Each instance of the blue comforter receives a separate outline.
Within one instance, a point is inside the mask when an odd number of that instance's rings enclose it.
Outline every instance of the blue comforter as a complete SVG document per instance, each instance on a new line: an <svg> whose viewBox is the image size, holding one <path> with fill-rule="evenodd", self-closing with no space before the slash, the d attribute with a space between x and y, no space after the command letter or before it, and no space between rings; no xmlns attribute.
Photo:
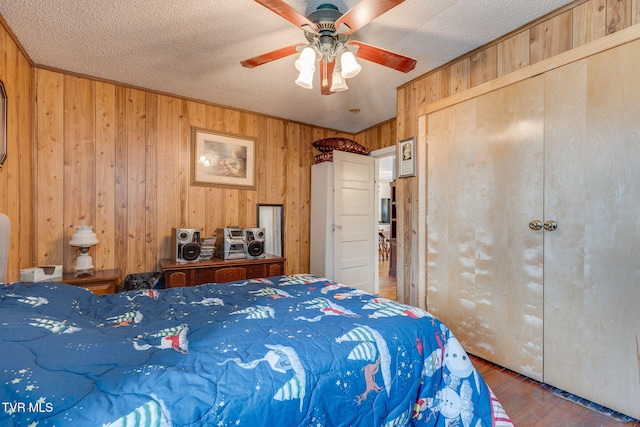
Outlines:
<svg viewBox="0 0 640 427"><path fill-rule="evenodd" d="M5 426L252 426L401 426L405 425L466 426L511 425L507 417L449 329L429 313L309 275L295 275L231 283L161 290L134 291L99 297L79 287L57 283L15 284L0 288L0 425Z"/></svg>

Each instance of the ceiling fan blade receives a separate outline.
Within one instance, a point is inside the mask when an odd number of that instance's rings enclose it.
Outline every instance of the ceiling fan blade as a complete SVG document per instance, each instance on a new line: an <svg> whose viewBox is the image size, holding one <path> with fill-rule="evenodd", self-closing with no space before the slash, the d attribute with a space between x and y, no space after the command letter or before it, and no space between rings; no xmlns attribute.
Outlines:
<svg viewBox="0 0 640 427"><path fill-rule="evenodd" d="M414 69L416 64L416 60L376 47L357 41L352 41L350 40L348 44L352 44L358 46L356 57L380 64L397 70L406 73Z"/></svg>
<svg viewBox="0 0 640 427"><path fill-rule="evenodd" d="M279 49L242 61L241 60L241 65L247 68L253 68L275 60L279 59L298 53L297 47L306 45L299 43L301 44L296 44Z"/></svg>
<svg viewBox="0 0 640 427"><path fill-rule="evenodd" d="M339 28L342 23L346 24L350 29L343 34L351 34L386 12L404 1L405 0L362 0L362 1L349 10L338 19L335 23L335 28Z"/></svg>
<svg viewBox="0 0 640 427"><path fill-rule="evenodd" d="M317 26L305 16L301 14L282 0L254 0L258 3L264 6L270 10L303 30L313 32L317 30Z"/></svg>
<svg viewBox="0 0 640 427"><path fill-rule="evenodd" d="M332 80L333 72L335 65L335 61L328 63L324 61L320 61L319 65L320 71L320 75L321 95L330 95L333 93L330 89L332 85Z"/></svg>

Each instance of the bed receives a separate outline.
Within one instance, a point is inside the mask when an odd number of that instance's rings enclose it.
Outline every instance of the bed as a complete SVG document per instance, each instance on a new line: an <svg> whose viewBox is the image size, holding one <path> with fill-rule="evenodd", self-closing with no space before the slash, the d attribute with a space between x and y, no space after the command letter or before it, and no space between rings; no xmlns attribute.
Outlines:
<svg viewBox="0 0 640 427"><path fill-rule="evenodd" d="M279 425L304 426L512 426L510 420L449 329L426 311L370 295L323 278L306 275L290 275L261 279L158 290L140 290L100 296L78 287L52 282L28 284L18 283L0 287L0 331L2 362L0 369L0 425L29 426L268 426Z"/></svg>

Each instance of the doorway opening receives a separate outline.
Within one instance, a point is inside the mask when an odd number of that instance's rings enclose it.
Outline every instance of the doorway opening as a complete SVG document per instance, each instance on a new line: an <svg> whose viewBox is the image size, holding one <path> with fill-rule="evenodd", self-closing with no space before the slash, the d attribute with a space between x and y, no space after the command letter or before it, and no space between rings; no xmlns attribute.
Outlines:
<svg viewBox="0 0 640 427"><path fill-rule="evenodd" d="M397 283L395 273L395 265L391 265L395 260L396 257L391 255L391 225L394 207L392 201L391 187L396 178L396 147L394 146L373 151L370 155L375 158L376 183L377 203L376 207L378 222L376 241L378 244L378 276L374 279L378 282L373 289L378 289L378 293L381 297L396 300L396 291Z"/></svg>

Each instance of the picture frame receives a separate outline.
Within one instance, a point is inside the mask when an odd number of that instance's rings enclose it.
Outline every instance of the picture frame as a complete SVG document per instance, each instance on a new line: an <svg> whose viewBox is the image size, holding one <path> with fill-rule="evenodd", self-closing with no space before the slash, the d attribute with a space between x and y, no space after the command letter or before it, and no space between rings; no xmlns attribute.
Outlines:
<svg viewBox="0 0 640 427"><path fill-rule="evenodd" d="M402 140L397 143L398 148L397 163L398 177L401 178L416 176L416 157L415 136L407 139Z"/></svg>
<svg viewBox="0 0 640 427"><path fill-rule="evenodd" d="M0 81L0 168L3 166L7 157L7 106L8 102L7 95L4 85L2 81Z"/></svg>
<svg viewBox="0 0 640 427"><path fill-rule="evenodd" d="M255 177L255 161L256 139L251 137L219 132L197 127L192 127L191 132L191 185L200 186L255 190L256 186Z"/></svg>

